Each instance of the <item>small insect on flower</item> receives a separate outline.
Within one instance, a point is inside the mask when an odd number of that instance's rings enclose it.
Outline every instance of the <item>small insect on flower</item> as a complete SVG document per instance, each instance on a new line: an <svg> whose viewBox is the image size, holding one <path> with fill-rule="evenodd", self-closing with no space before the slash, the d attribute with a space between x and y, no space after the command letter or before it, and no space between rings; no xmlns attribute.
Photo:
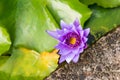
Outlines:
<svg viewBox="0 0 120 80"><path fill-rule="evenodd" d="M82 53L87 46L87 42L88 38L87 37L90 31L90 28L85 29L83 30L80 24L78 19L76 19L73 23L69 24L67 24L63 21L61 20L60 24L61 28L61 30L57 29L59 30L53 31L47 31L47 33L59 41L59 44L58 44L54 47L59 50L59 53L57 53L61 56L60 57L59 63L61 63L65 61L68 63L70 63L70 61L73 61L74 63L78 62L80 54L81 53Z"/></svg>

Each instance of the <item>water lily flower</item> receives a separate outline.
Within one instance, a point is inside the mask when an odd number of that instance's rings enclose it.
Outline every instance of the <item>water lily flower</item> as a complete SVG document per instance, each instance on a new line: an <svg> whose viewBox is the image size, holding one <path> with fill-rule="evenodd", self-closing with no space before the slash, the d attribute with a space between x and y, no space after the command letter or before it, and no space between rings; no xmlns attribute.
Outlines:
<svg viewBox="0 0 120 80"><path fill-rule="evenodd" d="M60 57L59 63L61 63L65 61L68 63L70 63L70 61L73 61L74 63L78 62L80 54L81 53L85 50L83 49L86 49L87 45L87 42L88 38L87 37L90 31L90 28L85 29L83 30L80 24L78 19L76 19L73 23L69 24L66 24L62 19L60 23L61 29L59 29L55 31L47 31L47 33L59 41L59 43L54 47L59 50L59 53L57 53L61 56Z"/></svg>

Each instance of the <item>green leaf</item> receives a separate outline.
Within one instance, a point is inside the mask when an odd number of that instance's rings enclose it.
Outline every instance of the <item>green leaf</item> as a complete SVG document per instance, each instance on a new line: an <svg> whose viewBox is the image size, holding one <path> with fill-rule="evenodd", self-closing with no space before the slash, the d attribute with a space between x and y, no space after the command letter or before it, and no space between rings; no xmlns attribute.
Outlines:
<svg viewBox="0 0 120 80"><path fill-rule="evenodd" d="M60 20L64 20L65 22L69 23L73 22L76 18L80 19L80 22L83 26L84 24L84 22L90 17L91 13L90 9L86 8L88 7L84 5L77 0L46 0L48 1L47 6L49 11L50 11L57 22L59 25L60 21ZM81 7L78 7L79 5ZM76 6L77 4L78 6Z"/></svg>
<svg viewBox="0 0 120 80"><path fill-rule="evenodd" d="M68 19L70 23L71 22L76 18L80 18L80 20L82 23L82 24L90 17L91 11L85 6L77 1L78 0L74 1L71 0L72 3L73 1L73 4L70 4L70 1L60 2L62 1L50 0L46 1L46 5L45 2L38 0L21 0L18 2L17 13L18 17L16 17L16 24L15 26L17 27L15 35L15 41L14 46L20 47L27 47L25 48L33 49L39 52L50 50L52 50L57 43L55 39L51 38L46 32L46 30L55 30L57 26L58 27L60 20L63 19L68 21ZM81 8L76 8L74 5L76 4L81 6ZM55 21L57 20L58 22L58 26L57 24ZM62 15L62 14L66 14L67 15ZM69 11L65 10L68 9ZM48 7L48 8L46 7L47 5ZM50 13L49 11L50 9ZM59 12L60 10L60 14ZM54 14L55 12L55 16ZM20 5L22 6L19 6ZM53 7L50 7L51 6Z"/></svg>
<svg viewBox="0 0 120 80"><path fill-rule="evenodd" d="M0 56L0 67L8 60L9 56Z"/></svg>
<svg viewBox="0 0 120 80"><path fill-rule="evenodd" d="M5 29L1 27L0 28L0 55L1 55L9 50L11 43L9 35Z"/></svg>
<svg viewBox="0 0 120 80"><path fill-rule="evenodd" d="M15 26L16 9L16 6L15 8L17 1L18 0L0 0L0 25L7 29L7 30L10 35L11 41L13 42L14 41L15 29L14 24Z"/></svg>
<svg viewBox="0 0 120 80"><path fill-rule="evenodd" d="M17 47L25 47L31 49L33 49L39 52L47 51L48 50L52 50L57 43L57 41L49 36L46 32L46 30L51 29L49 30L54 30L59 25L57 25L52 17L48 11L47 8L41 5L41 1L33 0L29 1L31 0L19 0L18 3L17 7L17 11L16 15L17 15L16 19L16 23L15 28L16 26L15 39L14 46Z"/></svg>
<svg viewBox="0 0 120 80"><path fill-rule="evenodd" d="M90 5L96 3L100 6L104 7L105 8L111 8L115 7L120 6L120 0L80 0L80 2L85 3L83 4Z"/></svg>
<svg viewBox="0 0 120 80"><path fill-rule="evenodd" d="M120 15L120 7L115 8L111 9L110 8L108 9L104 9L106 8L99 7L95 5L94 5L90 7L92 9L93 13L91 17L88 21L85 26L85 28L89 27L91 30L91 35L89 41L89 43L91 43L97 40L102 36L108 32L115 28L119 25L120 25L120 20L119 22L120 17L119 13Z"/></svg>
<svg viewBox="0 0 120 80"><path fill-rule="evenodd" d="M1 67L8 61L9 57L7 56L0 56L0 79L3 80L8 80L8 79L4 73L6 71L1 71ZM10 66L6 67L6 68L10 68L8 67Z"/></svg>
<svg viewBox="0 0 120 80"><path fill-rule="evenodd" d="M91 13L91 12L86 6L82 4L77 0L73 1L73 0L70 1L66 0L67 1L61 0L63 1L51 0L14 0L15 1L10 0L6 1L7 0L0 0L1 8L3 8L0 12L1 16L0 20L0 24L5 25L5 28L7 28L10 34L13 44L14 47L23 47L36 50L36 51L41 52L46 50L47 51L51 51L57 43L57 41L49 36L46 32L46 30L54 30L59 27L60 20L62 19L68 22L72 22L77 18L79 18L82 25L83 25L86 20L90 17ZM78 5L82 7L79 7L79 8L74 5ZM5 14L1 11L3 11L4 8L5 10ZM68 11L66 10L67 8L68 10ZM59 5L58 7L56 6ZM57 20L57 24L56 22ZM54 3L56 4L53 4ZM14 7L15 6L17 7ZM53 7L50 7L51 6ZM66 15L63 15L64 14Z"/></svg>
<svg viewBox="0 0 120 80"><path fill-rule="evenodd" d="M41 80L48 75L53 71L55 70L58 65L57 63L58 61L59 56L60 55L56 54L56 51L51 53L45 52L44 52L40 54L33 50L29 50L24 48L19 48L21 49L14 49L12 56L5 62L1 67L0 65L0 80Z"/></svg>

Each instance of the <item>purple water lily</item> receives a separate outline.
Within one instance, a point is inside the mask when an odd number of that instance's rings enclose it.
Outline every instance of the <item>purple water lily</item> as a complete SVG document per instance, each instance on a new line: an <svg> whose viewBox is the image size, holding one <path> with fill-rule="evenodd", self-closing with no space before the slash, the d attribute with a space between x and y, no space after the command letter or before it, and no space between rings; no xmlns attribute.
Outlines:
<svg viewBox="0 0 120 80"><path fill-rule="evenodd" d="M82 53L87 46L87 42L88 38L87 37L90 31L90 29L88 28L83 30L80 24L78 19L77 19L71 24L67 24L63 21L61 20L60 24L61 28L61 30L51 31L47 31L47 33L56 39L59 40L59 44L56 46L54 47L59 50L59 53L57 53L61 56L60 57L59 63L61 63L65 61L68 63L70 63L70 61L73 61L74 63L78 62L80 54L81 53Z"/></svg>

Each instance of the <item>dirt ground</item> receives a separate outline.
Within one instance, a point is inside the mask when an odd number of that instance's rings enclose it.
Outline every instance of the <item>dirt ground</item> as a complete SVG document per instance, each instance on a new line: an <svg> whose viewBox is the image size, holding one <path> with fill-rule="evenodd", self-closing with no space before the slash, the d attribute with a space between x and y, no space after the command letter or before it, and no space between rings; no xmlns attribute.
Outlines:
<svg viewBox="0 0 120 80"><path fill-rule="evenodd" d="M120 80L120 27L119 27L105 36L104 36L100 39L93 45L86 50L85 51L81 56L78 63L74 64L76 63L69 63L71 64L64 63L60 65L60 68L59 68L48 77L44 80Z"/></svg>

